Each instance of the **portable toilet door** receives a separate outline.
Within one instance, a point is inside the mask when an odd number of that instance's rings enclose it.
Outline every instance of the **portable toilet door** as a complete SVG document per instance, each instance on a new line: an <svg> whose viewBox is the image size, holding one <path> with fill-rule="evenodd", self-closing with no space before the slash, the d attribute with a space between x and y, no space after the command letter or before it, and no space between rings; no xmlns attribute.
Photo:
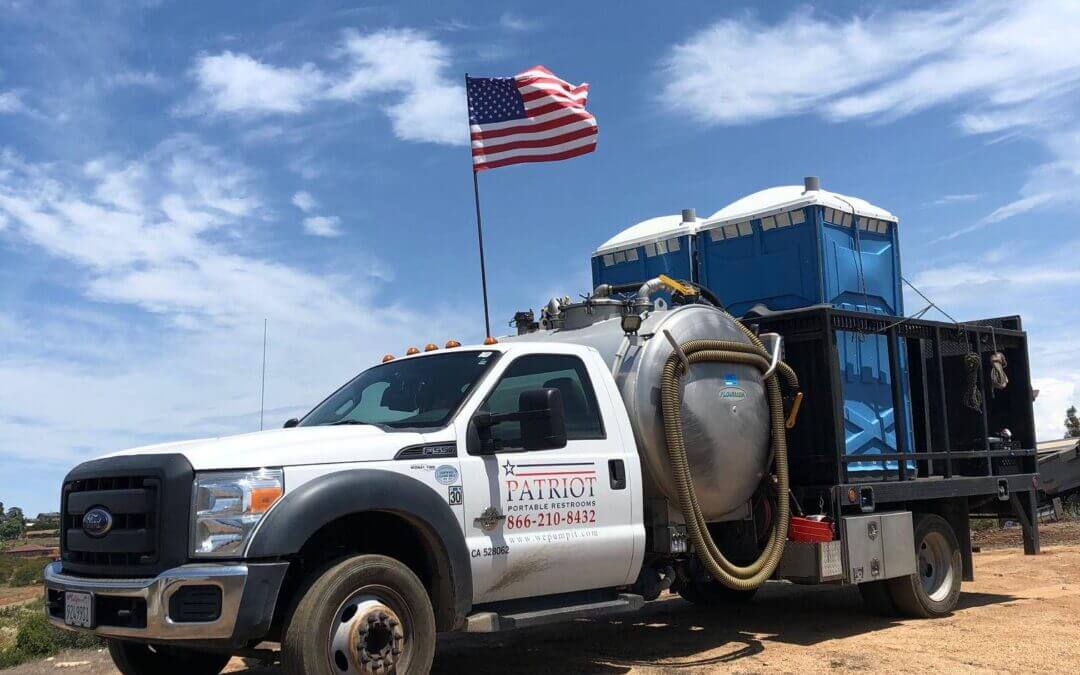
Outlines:
<svg viewBox="0 0 1080 675"><path fill-rule="evenodd" d="M866 201L821 190L816 180L808 179L805 185L777 186L748 195L719 210L697 228L696 245L699 281L713 292L738 317L759 303L776 312L827 303L843 309L900 316L903 311L896 217ZM844 388L845 450L848 455L865 455L868 461L849 464L851 472L895 471L897 464L871 460L874 455L894 453L897 447L887 337L843 331L837 333L837 348ZM901 349L900 376L903 381L902 413L910 417L905 355ZM913 426L908 423L908 448L913 446Z"/></svg>

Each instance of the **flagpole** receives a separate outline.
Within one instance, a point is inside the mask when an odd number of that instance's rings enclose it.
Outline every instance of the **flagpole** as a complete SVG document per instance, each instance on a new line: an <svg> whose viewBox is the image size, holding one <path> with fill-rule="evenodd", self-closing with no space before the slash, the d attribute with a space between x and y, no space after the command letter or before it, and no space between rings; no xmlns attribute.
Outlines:
<svg viewBox="0 0 1080 675"><path fill-rule="evenodd" d="M491 332L489 316L489 309L487 287L481 212L478 182L478 173L473 167L472 172L474 191L474 198L477 228L481 276L484 310L485 334L485 338L491 337ZM468 76L466 72L465 76L466 94L468 99ZM470 150L470 164L472 161Z"/></svg>

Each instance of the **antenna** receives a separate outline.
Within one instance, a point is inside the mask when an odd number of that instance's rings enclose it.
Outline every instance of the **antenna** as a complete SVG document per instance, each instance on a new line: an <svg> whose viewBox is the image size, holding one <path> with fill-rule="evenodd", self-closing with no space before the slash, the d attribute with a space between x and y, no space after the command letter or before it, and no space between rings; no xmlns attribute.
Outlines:
<svg viewBox="0 0 1080 675"><path fill-rule="evenodd" d="M260 431L264 430L265 385L266 375L266 361L267 343L268 319L264 317L263 353L262 360L262 374L260 400Z"/></svg>

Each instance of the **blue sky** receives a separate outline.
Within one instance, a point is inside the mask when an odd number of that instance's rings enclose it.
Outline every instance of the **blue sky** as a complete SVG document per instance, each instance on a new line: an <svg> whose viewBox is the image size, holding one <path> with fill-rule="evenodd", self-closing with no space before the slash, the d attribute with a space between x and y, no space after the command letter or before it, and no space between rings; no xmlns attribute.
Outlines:
<svg viewBox="0 0 1080 675"><path fill-rule="evenodd" d="M1040 435L1060 438L1064 407L1080 398L1077 210L1080 206L1080 6L1073 2L832 3L618 3L393 3L91 3L0 0L0 499L33 512L55 509L60 478L71 465L102 452L175 439L257 429L263 318L270 319L267 422L274 427L386 353L431 341L479 339L482 330L462 75L510 75L540 63L571 82L587 81L600 132L598 152L567 162L510 167L481 174L494 324L556 295L586 291L589 253L614 233L638 221L692 206L705 215L750 192L819 174L824 187L867 199L899 215L904 273L957 318L1022 313L1031 336Z"/></svg>

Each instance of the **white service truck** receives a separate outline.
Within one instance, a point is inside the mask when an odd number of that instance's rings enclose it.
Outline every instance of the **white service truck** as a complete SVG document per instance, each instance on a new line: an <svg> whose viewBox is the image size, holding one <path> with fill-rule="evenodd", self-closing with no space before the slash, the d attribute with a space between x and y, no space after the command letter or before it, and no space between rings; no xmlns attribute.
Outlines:
<svg viewBox="0 0 1080 675"><path fill-rule="evenodd" d="M413 349L362 372L299 420L290 420L284 429L139 448L83 463L65 478L62 497L62 559L45 569L46 611L54 625L103 635L121 673L202 675L219 672L231 655L263 655L259 643L279 642L283 667L289 673L423 673L431 668L438 631L496 631L635 610L668 589L696 603L723 604L747 600L766 579L787 579L802 583L859 583L873 608L929 617L950 612L960 592L966 534L943 509L921 508L911 499L890 507L866 502L866 493L813 505L801 523L826 528L825 538L788 542L792 490L784 430L799 423L796 377L780 359L780 336L758 336L686 286L665 279L651 281L626 298L600 287L582 303L552 301L538 324L519 324L520 335L477 346ZM682 306L653 298L661 290Z"/></svg>

